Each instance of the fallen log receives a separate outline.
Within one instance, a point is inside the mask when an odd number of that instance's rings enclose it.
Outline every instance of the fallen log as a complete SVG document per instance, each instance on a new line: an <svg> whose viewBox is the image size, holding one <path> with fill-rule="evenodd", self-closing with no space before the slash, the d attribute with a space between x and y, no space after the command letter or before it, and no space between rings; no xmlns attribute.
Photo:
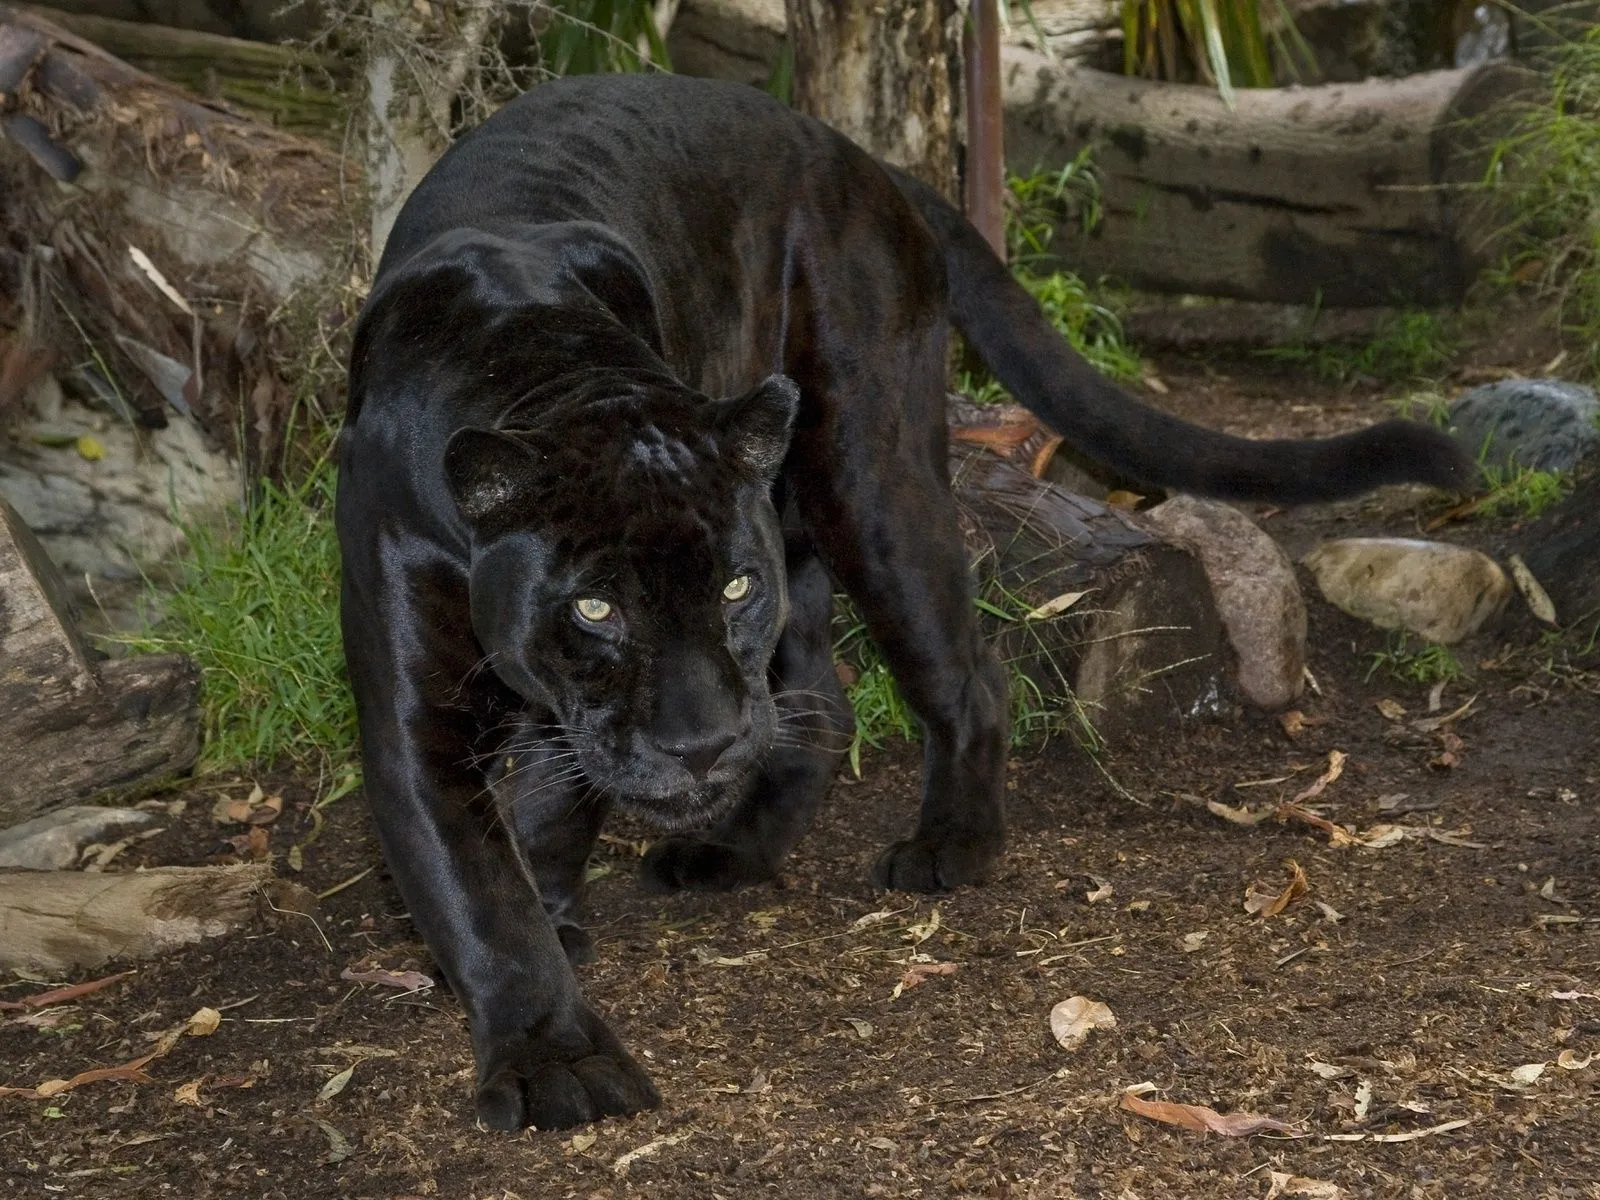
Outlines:
<svg viewBox="0 0 1600 1200"><path fill-rule="evenodd" d="M193 765L199 752L199 671L184 655L141 656L95 663L79 637L65 590L53 566L10 506L0 499L0 764L0 827L9 826L76 799L185 771Z"/></svg>
<svg viewBox="0 0 1600 1200"><path fill-rule="evenodd" d="M1068 64L1016 47L1006 48L1005 63L1007 161L1018 172L1060 168L1089 146L1100 180L1101 219L1089 234L1070 221L1059 228L1053 248L1076 270L1089 275L1108 274L1141 289L1287 303L1355 306L1457 303L1483 261L1490 222L1473 187L1482 177L1490 114L1531 83L1530 73L1500 64L1314 87L1238 90L1231 110L1212 89L1131 79Z"/></svg>
<svg viewBox="0 0 1600 1200"><path fill-rule="evenodd" d="M210 867L169 867L122 873L91 873L75 871L0 871L0 970L24 970L51 976L96 968L110 961L152 958L238 929L255 920L273 880L270 867L260 863Z"/></svg>
<svg viewBox="0 0 1600 1200"><path fill-rule="evenodd" d="M204 97L241 106L278 127L328 140L343 132L348 105L340 94L354 82L348 64L292 47L187 29L29 4L25 10L93 43L131 66Z"/></svg>

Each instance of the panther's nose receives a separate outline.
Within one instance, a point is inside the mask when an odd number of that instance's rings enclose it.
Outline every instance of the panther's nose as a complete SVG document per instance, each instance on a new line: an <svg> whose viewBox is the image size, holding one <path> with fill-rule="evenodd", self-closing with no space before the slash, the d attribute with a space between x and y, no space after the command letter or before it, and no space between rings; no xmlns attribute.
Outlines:
<svg viewBox="0 0 1600 1200"><path fill-rule="evenodd" d="M706 779L725 751L737 741L737 735L733 733L720 732L697 738L685 738L657 745L663 752L679 760L696 780L702 781Z"/></svg>

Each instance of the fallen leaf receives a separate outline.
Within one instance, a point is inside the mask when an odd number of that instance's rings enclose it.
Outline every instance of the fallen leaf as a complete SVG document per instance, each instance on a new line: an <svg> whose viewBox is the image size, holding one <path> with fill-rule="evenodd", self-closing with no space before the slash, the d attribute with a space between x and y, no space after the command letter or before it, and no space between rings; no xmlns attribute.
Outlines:
<svg viewBox="0 0 1600 1200"><path fill-rule="evenodd" d="M1522 558L1516 554L1510 554L1508 564L1513 581L1523 596L1530 610L1539 621L1551 626L1557 626L1557 615L1552 600Z"/></svg>
<svg viewBox="0 0 1600 1200"><path fill-rule="evenodd" d="M1307 728L1323 724L1326 719L1309 717L1302 712L1296 709L1279 714L1278 721L1286 736L1293 738L1297 736Z"/></svg>
<svg viewBox="0 0 1600 1200"><path fill-rule="evenodd" d="M1331 906L1321 901L1312 901L1313 905L1318 909L1324 919L1331 924L1335 924L1344 919L1344 916Z"/></svg>
<svg viewBox="0 0 1600 1200"><path fill-rule="evenodd" d="M1303 1197L1307 1200L1344 1200L1346 1193L1337 1185L1331 1182L1274 1171L1269 1171L1270 1186L1264 1200L1276 1200L1280 1197Z"/></svg>
<svg viewBox="0 0 1600 1200"><path fill-rule="evenodd" d="M209 1007L202 1007L190 1017L184 1028L184 1033L190 1036L202 1037L211 1035L219 1028L221 1020L220 1011Z"/></svg>
<svg viewBox="0 0 1600 1200"><path fill-rule="evenodd" d="M1274 892L1254 883L1247 891L1243 905L1248 913L1266 918L1278 915L1294 900L1307 894L1309 886L1305 871L1297 862L1291 860L1285 865L1290 874L1290 880L1280 891Z"/></svg>
<svg viewBox="0 0 1600 1200"><path fill-rule="evenodd" d="M898 1144L885 1137L878 1136L868 1139L865 1144L868 1147L882 1151L895 1152L899 1150Z"/></svg>
<svg viewBox="0 0 1600 1200"><path fill-rule="evenodd" d="M1398 721L1407 715L1407 710L1397 701L1386 697L1377 701L1376 706L1382 716L1391 721Z"/></svg>
<svg viewBox="0 0 1600 1200"><path fill-rule="evenodd" d="M1551 999L1562 1001L1571 1001L1585 999L1600 1000L1600 993L1595 993L1579 991L1553 991L1550 995Z"/></svg>
<svg viewBox="0 0 1600 1200"><path fill-rule="evenodd" d="M1109 882L1090 875L1090 880L1096 884L1095 888L1085 894L1086 903L1093 904L1110 899L1114 893L1113 885Z"/></svg>
<svg viewBox="0 0 1600 1200"><path fill-rule="evenodd" d="M598 1139L598 1133L587 1131L574 1134L568 1142L573 1151L581 1153L590 1149Z"/></svg>
<svg viewBox="0 0 1600 1200"><path fill-rule="evenodd" d="M1329 752L1327 768L1319 778L1306 788L1294 796L1290 803L1297 805L1320 794L1326 787L1340 778L1348 756L1338 749Z"/></svg>
<svg viewBox="0 0 1600 1200"><path fill-rule="evenodd" d="M954 975L958 968L958 963L938 962L936 963L915 963L908 966L893 991L891 999L898 998L903 992L919 986L927 979L934 976Z"/></svg>
<svg viewBox="0 0 1600 1200"><path fill-rule="evenodd" d="M1104 502L1108 507L1128 511L1136 509L1139 503L1144 499L1143 495L1124 489L1114 489L1108 493Z"/></svg>
<svg viewBox="0 0 1600 1200"><path fill-rule="evenodd" d="M431 977L416 971L395 971L377 967L359 970L347 967L341 971L340 978L346 981L377 984L413 992L429 989L435 986L435 981Z"/></svg>
<svg viewBox="0 0 1600 1200"><path fill-rule="evenodd" d="M1369 1081L1363 1080L1357 1084L1354 1095L1354 1117L1358 1122L1365 1121L1370 1109L1372 1098L1372 1087Z"/></svg>
<svg viewBox="0 0 1600 1200"><path fill-rule="evenodd" d="M941 915L938 906L934 906L930 911L927 921L909 925L904 931L903 938L915 945L919 944L931 937L941 926Z"/></svg>
<svg viewBox="0 0 1600 1200"><path fill-rule="evenodd" d="M1534 1062L1519 1066L1511 1071L1510 1078L1515 1085L1528 1086L1539 1080L1544 1073L1547 1065L1545 1062Z"/></svg>
<svg viewBox="0 0 1600 1200"><path fill-rule="evenodd" d="M137 973L130 970L95 980L61 987L16 1000L0 1000L0 1010L9 1010L57 1005L86 996Z"/></svg>
<svg viewBox="0 0 1600 1200"><path fill-rule="evenodd" d="M1356 839L1349 829L1315 813L1294 802L1285 802L1278 805L1272 815L1279 821L1295 820L1309 825L1328 834L1331 847L1340 847L1353 844Z"/></svg>
<svg viewBox="0 0 1600 1200"><path fill-rule="evenodd" d="M198 1092L205 1077L197 1079L181 1085L174 1092L172 1098L173 1102L181 1105L194 1106L201 1106L203 1103Z"/></svg>
<svg viewBox="0 0 1600 1200"><path fill-rule="evenodd" d="M1205 941L1209 936L1209 931L1196 931L1184 935L1182 941L1182 948L1185 953L1192 953L1201 949Z"/></svg>
<svg viewBox="0 0 1600 1200"><path fill-rule="evenodd" d="M1160 1101L1147 1101L1125 1090L1118 1105L1123 1109L1145 1117L1198 1132L1212 1132L1231 1137L1250 1136L1263 1131L1288 1131L1292 1126L1276 1119L1245 1113L1221 1114L1208 1107Z"/></svg>
<svg viewBox="0 0 1600 1200"><path fill-rule="evenodd" d="M863 1040L869 1039L874 1034L874 1027L869 1021L852 1017L845 1017L844 1021L853 1028L857 1036Z"/></svg>
<svg viewBox="0 0 1600 1200"><path fill-rule="evenodd" d="M1056 616L1072 607L1083 597L1088 594L1088 589L1061 593L1023 615L1025 620L1043 620Z"/></svg>
<svg viewBox="0 0 1600 1200"><path fill-rule="evenodd" d="M1556 1062L1562 1069L1573 1071L1585 1069L1600 1055L1592 1054L1581 1057L1571 1048L1562 1050L1558 1055Z"/></svg>
<svg viewBox="0 0 1600 1200"><path fill-rule="evenodd" d="M333 1165L343 1161L351 1156L354 1152L348 1140L332 1124L320 1119L312 1118L313 1123L321 1130L328 1142L328 1150L322 1160L326 1164Z"/></svg>
<svg viewBox="0 0 1600 1200"><path fill-rule="evenodd" d="M1147 373L1142 376L1143 385L1159 395L1167 395L1171 389L1159 376L1152 373Z"/></svg>
<svg viewBox="0 0 1600 1200"><path fill-rule="evenodd" d="M321 1101L329 1100L344 1090L351 1080L356 1064L352 1064L328 1079L319 1091L316 1100Z"/></svg>
<svg viewBox="0 0 1600 1200"><path fill-rule="evenodd" d="M1370 849L1379 849L1388 848L1406 840L1414 834L1420 832L1398 824L1380 823L1356 835L1355 840L1361 845Z"/></svg>
<svg viewBox="0 0 1600 1200"><path fill-rule="evenodd" d="M1232 823L1252 828L1274 814L1271 807L1254 810L1242 806L1238 807L1230 806L1216 800L1208 800L1205 805L1208 811Z"/></svg>
<svg viewBox="0 0 1600 1200"><path fill-rule="evenodd" d="M1433 733L1462 718L1470 713L1478 697L1476 693L1455 710L1441 716L1422 718L1411 723L1411 728L1420 733Z"/></svg>
<svg viewBox="0 0 1600 1200"><path fill-rule="evenodd" d="M1103 1003L1081 996L1074 996L1055 1005L1049 1016L1051 1032L1063 1050L1073 1051L1080 1047L1092 1031L1103 1028L1107 1029L1116 1027L1116 1019L1111 1009Z"/></svg>

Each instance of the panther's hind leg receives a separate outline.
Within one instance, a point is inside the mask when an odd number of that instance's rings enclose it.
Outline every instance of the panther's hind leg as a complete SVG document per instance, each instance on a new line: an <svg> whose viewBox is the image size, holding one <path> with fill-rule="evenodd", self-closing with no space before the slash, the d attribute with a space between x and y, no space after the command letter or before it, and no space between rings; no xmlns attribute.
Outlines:
<svg viewBox="0 0 1600 1200"><path fill-rule="evenodd" d="M779 717L775 745L746 796L728 817L707 833L661 839L652 846L641 864L641 881L649 890L727 890L770 879L809 826L849 744L854 719L834 669L831 639L832 586L810 543L791 542L787 554L789 614L769 671Z"/></svg>

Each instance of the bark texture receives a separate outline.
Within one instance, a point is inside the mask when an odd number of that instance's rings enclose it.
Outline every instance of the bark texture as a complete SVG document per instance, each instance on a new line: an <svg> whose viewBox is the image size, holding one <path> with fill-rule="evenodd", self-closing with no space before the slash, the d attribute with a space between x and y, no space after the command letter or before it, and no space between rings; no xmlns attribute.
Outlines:
<svg viewBox="0 0 1600 1200"><path fill-rule="evenodd" d="M13 510L0 500L0 764L0 828L17 823L61 804L154 776L177 774L193 765L199 750L199 672L183 655L144 656L93 664L87 658L57 573Z"/></svg>
<svg viewBox="0 0 1600 1200"><path fill-rule="evenodd" d="M167 867L124 873L94 873L74 871L0 871L0 969L29 971L52 975L95 968L114 959L151 958L237 929L254 920L272 876L266 865L247 864L215 867Z"/></svg>
<svg viewBox="0 0 1600 1200"><path fill-rule="evenodd" d="M886 0L868 5L852 0L786 0L787 23L794 54L794 106L840 130L874 155L907 170L957 200L954 120L959 38L951 36L952 0Z"/></svg>

